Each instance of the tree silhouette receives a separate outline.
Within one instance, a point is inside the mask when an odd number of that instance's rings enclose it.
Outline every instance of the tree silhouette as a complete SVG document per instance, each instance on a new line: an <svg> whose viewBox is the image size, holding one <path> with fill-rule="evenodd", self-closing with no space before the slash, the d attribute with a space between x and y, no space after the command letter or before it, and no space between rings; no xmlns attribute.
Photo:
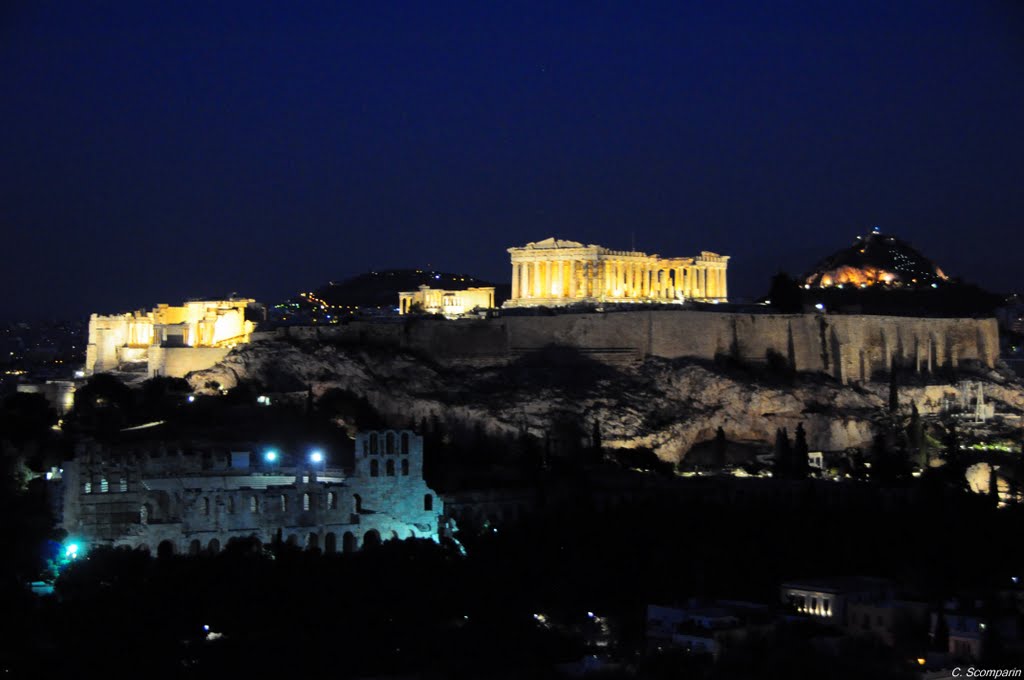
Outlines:
<svg viewBox="0 0 1024 680"><path fill-rule="evenodd" d="M719 426L716 431L713 452L714 457L713 462L714 466L718 469L723 469L727 462L726 458L727 440L723 427Z"/></svg>
<svg viewBox="0 0 1024 680"><path fill-rule="evenodd" d="M802 309L801 291L798 282L787 273L781 271L772 278L768 296L771 306L782 313L800 313Z"/></svg>
<svg viewBox="0 0 1024 680"><path fill-rule="evenodd" d="M802 479L806 478L810 472L809 457L809 448L806 439L806 433L802 423L799 423L795 432L795 438L792 450L792 473L795 478Z"/></svg>
<svg viewBox="0 0 1024 680"><path fill-rule="evenodd" d="M792 471L792 451L786 428L777 428L774 456L774 467L773 474L775 477L784 478L789 477Z"/></svg>

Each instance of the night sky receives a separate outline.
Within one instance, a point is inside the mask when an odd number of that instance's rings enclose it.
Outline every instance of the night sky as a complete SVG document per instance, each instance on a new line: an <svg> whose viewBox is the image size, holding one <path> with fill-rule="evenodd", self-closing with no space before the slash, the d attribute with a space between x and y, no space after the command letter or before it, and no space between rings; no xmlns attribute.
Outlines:
<svg viewBox="0 0 1024 680"><path fill-rule="evenodd" d="M975 0L816 2L603 3L263 3L4 2L0 11L0 280L3 318L71 317L236 292L270 302L371 269L431 266L507 283L508 247L551 236L672 256L711 250L730 255L730 292L740 297L762 295L776 270L802 271L876 225L911 241L951 274L1003 292L1020 287L1024 221L1024 3Z"/></svg>

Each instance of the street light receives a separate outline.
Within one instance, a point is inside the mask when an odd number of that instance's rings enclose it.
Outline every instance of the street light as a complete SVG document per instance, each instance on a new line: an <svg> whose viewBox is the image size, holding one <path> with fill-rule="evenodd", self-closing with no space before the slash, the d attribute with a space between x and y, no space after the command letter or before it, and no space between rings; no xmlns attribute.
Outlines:
<svg viewBox="0 0 1024 680"><path fill-rule="evenodd" d="M264 460L271 469L272 471L276 466L277 462L279 459L279 455L277 451L273 449L268 449L264 454Z"/></svg>
<svg viewBox="0 0 1024 680"><path fill-rule="evenodd" d="M309 457L311 462L315 464L323 463L324 457L322 451L318 449L316 449L311 452Z"/></svg>

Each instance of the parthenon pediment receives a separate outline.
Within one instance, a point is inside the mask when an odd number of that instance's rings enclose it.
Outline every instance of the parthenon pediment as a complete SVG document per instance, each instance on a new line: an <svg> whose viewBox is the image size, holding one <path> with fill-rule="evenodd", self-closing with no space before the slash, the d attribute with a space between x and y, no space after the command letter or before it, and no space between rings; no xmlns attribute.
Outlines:
<svg viewBox="0 0 1024 680"><path fill-rule="evenodd" d="M541 249L568 248L579 248L584 247L582 243L572 241L555 239L555 237L550 237L541 241L528 243L524 248Z"/></svg>

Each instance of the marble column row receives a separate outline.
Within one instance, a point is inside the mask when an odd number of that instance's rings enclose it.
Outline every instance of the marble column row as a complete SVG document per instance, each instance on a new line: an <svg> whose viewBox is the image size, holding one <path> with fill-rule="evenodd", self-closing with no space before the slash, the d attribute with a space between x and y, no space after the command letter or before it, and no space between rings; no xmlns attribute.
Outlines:
<svg viewBox="0 0 1024 680"><path fill-rule="evenodd" d="M622 259L602 259L598 260L537 260L512 263L512 299L535 298L547 299L599 297L630 299L676 299L681 296L687 298L726 298L725 269L684 265L673 267L660 266L655 263L641 262Z"/></svg>

